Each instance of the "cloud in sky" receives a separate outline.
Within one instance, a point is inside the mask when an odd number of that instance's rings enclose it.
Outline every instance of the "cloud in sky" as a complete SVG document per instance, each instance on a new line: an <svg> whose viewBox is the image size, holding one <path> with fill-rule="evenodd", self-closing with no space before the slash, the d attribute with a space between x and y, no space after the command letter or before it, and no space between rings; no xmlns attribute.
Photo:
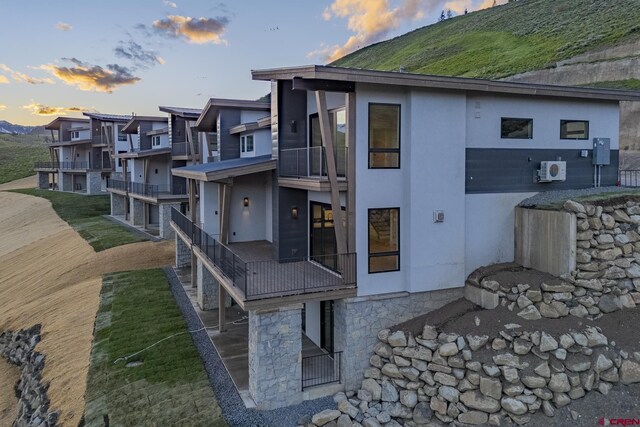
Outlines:
<svg viewBox="0 0 640 427"><path fill-rule="evenodd" d="M116 89L122 86L135 84L142 79L133 75L130 69L116 64L108 64L104 67L85 63L75 58L61 58L65 61L71 62L74 66L59 66L51 64L42 65L39 68L47 71L68 85L74 86L83 91L91 91L111 93Z"/></svg>
<svg viewBox="0 0 640 427"><path fill-rule="evenodd" d="M12 69L6 65L0 63L0 70L10 74L13 80L17 82L22 82L35 85L38 84L52 84L55 82L49 78L37 78L29 76L23 73ZM4 76L0 76L0 83L9 83L8 79Z"/></svg>
<svg viewBox="0 0 640 427"><path fill-rule="evenodd" d="M0 111L4 110L8 107L6 105L2 104L0 104Z"/></svg>
<svg viewBox="0 0 640 427"><path fill-rule="evenodd" d="M392 0L334 0L332 4L324 10L322 17L327 21L336 18L347 19L347 26L354 34L342 45L335 45L331 46L323 44L316 50L309 53L308 57L320 57L328 62L334 61L358 49L382 40L392 31L398 28L404 23L422 19L428 14L439 9L449 9L459 14L464 13L465 8L469 11L492 7L494 0L400 0L391 5ZM495 4L504 4L508 0L497 0Z"/></svg>
<svg viewBox="0 0 640 427"><path fill-rule="evenodd" d="M62 31L68 31L72 30L73 27L70 24L62 22L58 22L55 26L56 29Z"/></svg>
<svg viewBox="0 0 640 427"><path fill-rule="evenodd" d="M178 15L169 15L165 19L153 21L152 26L156 33L164 35L172 38L183 39L190 43L197 44L204 44L208 43L217 44L226 44L226 41L222 37L229 22L228 17L206 18L202 17L198 18L187 17Z"/></svg>
<svg viewBox="0 0 640 427"><path fill-rule="evenodd" d="M164 59L156 54L154 51L146 50L139 44L132 40L126 41L120 41L118 46L113 50L116 56L130 60L139 68L149 68L156 65L165 63Z"/></svg>
<svg viewBox="0 0 640 427"><path fill-rule="evenodd" d="M69 112L78 112L87 111L92 110L84 107L72 106L68 107L52 106L45 105L31 101L32 103L21 106L21 108L30 111L32 115L41 116L52 116L65 115Z"/></svg>
<svg viewBox="0 0 640 427"><path fill-rule="evenodd" d="M163 3L167 6L173 8L177 8L177 4L175 2L167 0L163 0Z"/></svg>
<svg viewBox="0 0 640 427"><path fill-rule="evenodd" d="M9 81L7 77L3 75L0 75L0 84L9 84Z"/></svg>

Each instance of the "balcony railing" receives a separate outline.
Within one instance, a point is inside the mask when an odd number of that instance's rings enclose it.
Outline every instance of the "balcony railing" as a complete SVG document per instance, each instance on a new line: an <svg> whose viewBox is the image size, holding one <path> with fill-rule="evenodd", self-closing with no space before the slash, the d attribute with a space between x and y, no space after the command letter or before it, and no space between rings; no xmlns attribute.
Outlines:
<svg viewBox="0 0 640 427"><path fill-rule="evenodd" d="M172 143L171 150L172 156L191 156L191 147L189 143L185 142L181 142L179 143ZM198 154L199 148L197 144L194 144L195 149L195 153Z"/></svg>
<svg viewBox="0 0 640 427"><path fill-rule="evenodd" d="M302 257L278 260L246 261L233 252L229 247L221 243L192 222L176 209L172 209L172 220L178 229L191 239L192 244L202 251L208 260L215 265L234 287L242 293L245 301L342 289L356 287L356 253Z"/></svg>
<svg viewBox="0 0 640 427"><path fill-rule="evenodd" d="M620 186L627 187L640 187L640 170L619 170L619 177L618 182Z"/></svg>
<svg viewBox="0 0 640 427"><path fill-rule="evenodd" d="M280 151L278 171L280 176L287 177L299 177L326 178L327 174L327 169L325 151L325 147L318 146L292 149L285 149ZM346 177L346 148L342 147L334 151L336 162L337 177Z"/></svg>
<svg viewBox="0 0 640 427"><path fill-rule="evenodd" d="M171 185L162 185L141 183L121 180L109 179L107 183L107 188L155 198L162 194L181 195L186 195L186 185L183 183L175 183Z"/></svg>
<svg viewBox="0 0 640 427"><path fill-rule="evenodd" d="M341 360L342 352L335 352L317 355L302 357L302 391L310 387L333 383L341 383Z"/></svg>
<svg viewBox="0 0 640 427"><path fill-rule="evenodd" d="M85 170L90 169L89 163L84 161L78 161L72 162L67 161L63 162L34 162L34 169L51 169L74 170Z"/></svg>

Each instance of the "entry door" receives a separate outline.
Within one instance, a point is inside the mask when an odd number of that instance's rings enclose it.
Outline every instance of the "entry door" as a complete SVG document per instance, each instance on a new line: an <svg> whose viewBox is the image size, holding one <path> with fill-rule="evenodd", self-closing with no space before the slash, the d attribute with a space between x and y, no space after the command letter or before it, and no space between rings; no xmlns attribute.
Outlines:
<svg viewBox="0 0 640 427"><path fill-rule="evenodd" d="M337 249L334 228L334 221L333 212L330 205L312 202L311 205L310 244L310 254L315 261L333 269L337 267L335 257L330 255L336 255Z"/></svg>
<svg viewBox="0 0 640 427"><path fill-rule="evenodd" d="M328 301L321 301L320 306L320 332L321 348L322 348L331 353L334 351L334 339L333 332L334 328L333 315L334 308L333 299Z"/></svg>

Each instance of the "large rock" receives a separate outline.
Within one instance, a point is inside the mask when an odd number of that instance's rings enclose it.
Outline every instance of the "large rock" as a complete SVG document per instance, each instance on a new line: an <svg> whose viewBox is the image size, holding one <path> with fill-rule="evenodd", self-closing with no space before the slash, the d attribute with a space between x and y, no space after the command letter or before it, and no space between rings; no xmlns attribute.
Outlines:
<svg viewBox="0 0 640 427"><path fill-rule="evenodd" d="M383 366L381 373L391 378L396 378L400 379L404 377L403 376L400 372L398 368L395 364L388 363Z"/></svg>
<svg viewBox="0 0 640 427"><path fill-rule="evenodd" d="M413 408L417 405L418 399L416 391L412 390L401 390L400 393L400 402L405 406L409 408Z"/></svg>
<svg viewBox="0 0 640 427"><path fill-rule="evenodd" d="M490 338L486 335L480 336L470 335L470 334L466 336L468 344L472 351L476 351L485 346Z"/></svg>
<svg viewBox="0 0 640 427"><path fill-rule="evenodd" d="M589 348L590 347L595 347L604 346L608 345L608 339L596 329L593 327L587 327L584 332L584 334L587 338Z"/></svg>
<svg viewBox="0 0 640 427"><path fill-rule="evenodd" d="M405 347L407 344L407 339L405 333L402 331L397 331L390 334L387 339L388 343L393 347Z"/></svg>
<svg viewBox="0 0 640 427"><path fill-rule="evenodd" d="M433 413L428 403L426 402L420 402L416 404L413 410L412 417L414 422L419 425L426 424L430 422L433 416Z"/></svg>
<svg viewBox="0 0 640 427"><path fill-rule="evenodd" d="M550 335L543 331L540 340L540 351L542 352L546 352L556 350L558 347L558 343L553 336Z"/></svg>
<svg viewBox="0 0 640 427"><path fill-rule="evenodd" d="M567 200L563 205L564 209L570 212L579 213L586 213L585 207L581 204L572 200Z"/></svg>
<svg viewBox="0 0 640 427"><path fill-rule="evenodd" d="M318 426L323 426L328 423L335 420L340 417L341 413L339 410L326 409L316 414L312 417L312 423Z"/></svg>
<svg viewBox="0 0 640 427"><path fill-rule="evenodd" d="M483 425L487 424L488 420L488 414L478 411L469 411L461 413L458 417L458 421L465 424L474 425Z"/></svg>
<svg viewBox="0 0 640 427"><path fill-rule="evenodd" d="M514 398L509 397L501 398L501 407L506 411L512 414L518 415L522 415L526 413L528 409L527 405L520 401Z"/></svg>
<svg viewBox="0 0 640 427"><path fill-rule="evenodd" d="M556 373L552 374L548 384L548 388L552 391L558 393L565 393L571 391L571 386L567 376L565 373Z"/></svg>
<svg viewBox="0 0 640 427"><path fill-rule="evenodd" d="M422 337L422 339L427 340L434 340L437 338L438 334L437 330L434 326L427 324L425 324L423 328Z"/></svg>
<svg viewBox="0 0 640 427"><path fill-rule="evenodd" d="M499 302L499 298L498 294L472 285L466 284L464 288L464 297L471 302L475 304L480 306L485 309L494 309L498 306Z"/></svg>
<svg viewBox="0 0 640 427"><path fill-rule="evenodd" d="M538 376L534 376L528 375L530 376L524 376L522 379L522 383L527 387L531 389L546 387L546 382L545 378Z"/></svg>
<svg viewBox="0 0 640 427"><path fill-rule="evenodd" d="M591 367L591 360L587 357L581 354L574 354L567 358L567 359L564 363L567 369L575 373L583 372L589 370Z"/></svg>
<svg viewBox="0 0 640 427"><path fill-rule="evenodd" d="M383 381L381 385L381 400L388 402L397 402L399 398L398 391L392 383L388 381Z"/></svg>
<svg viewBox="0 0 640 427"><path fill-rule="evenodd" d="M450 343L446 343L440 346L439 350L438 350L441 356L446 357L453 356L457 354L459 350L457 345L454 341Z"/></svg>
<svg viewBox="0 0 640 427"><path fill-rule="evenodd" d="M371 394L373 401L377 401L381 400L381 395L382 389L380 385L378 384L376 380L370 378L363 380L361 388L367 391Z"/></svg>
<svg viewBox="0 0 640 427"><path fill-rule="evenodd" d="M609 369L613 366L613 361L608 358L603 354L599 354L596 360L596 361L594 369L597 373L603 372Z"/></svg>
<svg viewBox="0 0 640 427"><path fill-rule="evenodd" d="M525 308L516 314L526 320L538 320L542 318L541 314L540 313L537 308L533 305L530 305Z"/></svg>
<svg viewBox="0 0 640 427"><path fill-rule="evenodd" d="M468 391L460 395L460 400L463 404L469 408L474 409L488 413L493 413L498 412L501 408L500 403L498 400L482 395L478 391L474 390L475 391Z"/></svg>
<svg viewBox="0 0 640 427"><path fill-rule="evenodd" d="M502 395L502 384L500 380L491 378L481 377L480 382L480 390L483 395L496 399L500 399Z"/></svg>
<svg viewBox="0 0 640 427"><path fill-rule="evenodd" d="M340 401L339 401L337 406L340 411L354 419L357 417L358 413L359 412L357 408L351 404L348 400L342 400Z"/></svg>
<svg viewBox="0 0 640 427"><path fill-rule="evenodd" d="M621 366L619 371L620 375L620 381L625 384L637 383L640 382L640 364L637 363L630 360L624 360Z"/></svg>
<svg viewBox="0 0 640 427"><path fill-rule="evenodd" d="M456 388L449 386L441 386L438 390L438 394L444 399L449 402L453 403L457 403L459 400L460 392Z"/></svg>
<svg viewBox="0 0 640 427"><path fill-rule="evenodd" d="M605 313L610 313L622 309L622 303L619 298L614 295L610 294L604 294L600 299L598 303L598 307L601 311Z"/></svg>

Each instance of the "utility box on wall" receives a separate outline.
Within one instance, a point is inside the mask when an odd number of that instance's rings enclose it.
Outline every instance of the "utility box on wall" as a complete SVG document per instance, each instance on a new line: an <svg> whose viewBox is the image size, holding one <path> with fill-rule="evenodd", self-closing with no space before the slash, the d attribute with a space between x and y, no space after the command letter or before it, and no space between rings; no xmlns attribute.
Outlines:
<svg viewBox="0 0 640 427"><path fill-rule="evenodd" d="M593 165L610 165L610 138L593 138Z"/></svg>

